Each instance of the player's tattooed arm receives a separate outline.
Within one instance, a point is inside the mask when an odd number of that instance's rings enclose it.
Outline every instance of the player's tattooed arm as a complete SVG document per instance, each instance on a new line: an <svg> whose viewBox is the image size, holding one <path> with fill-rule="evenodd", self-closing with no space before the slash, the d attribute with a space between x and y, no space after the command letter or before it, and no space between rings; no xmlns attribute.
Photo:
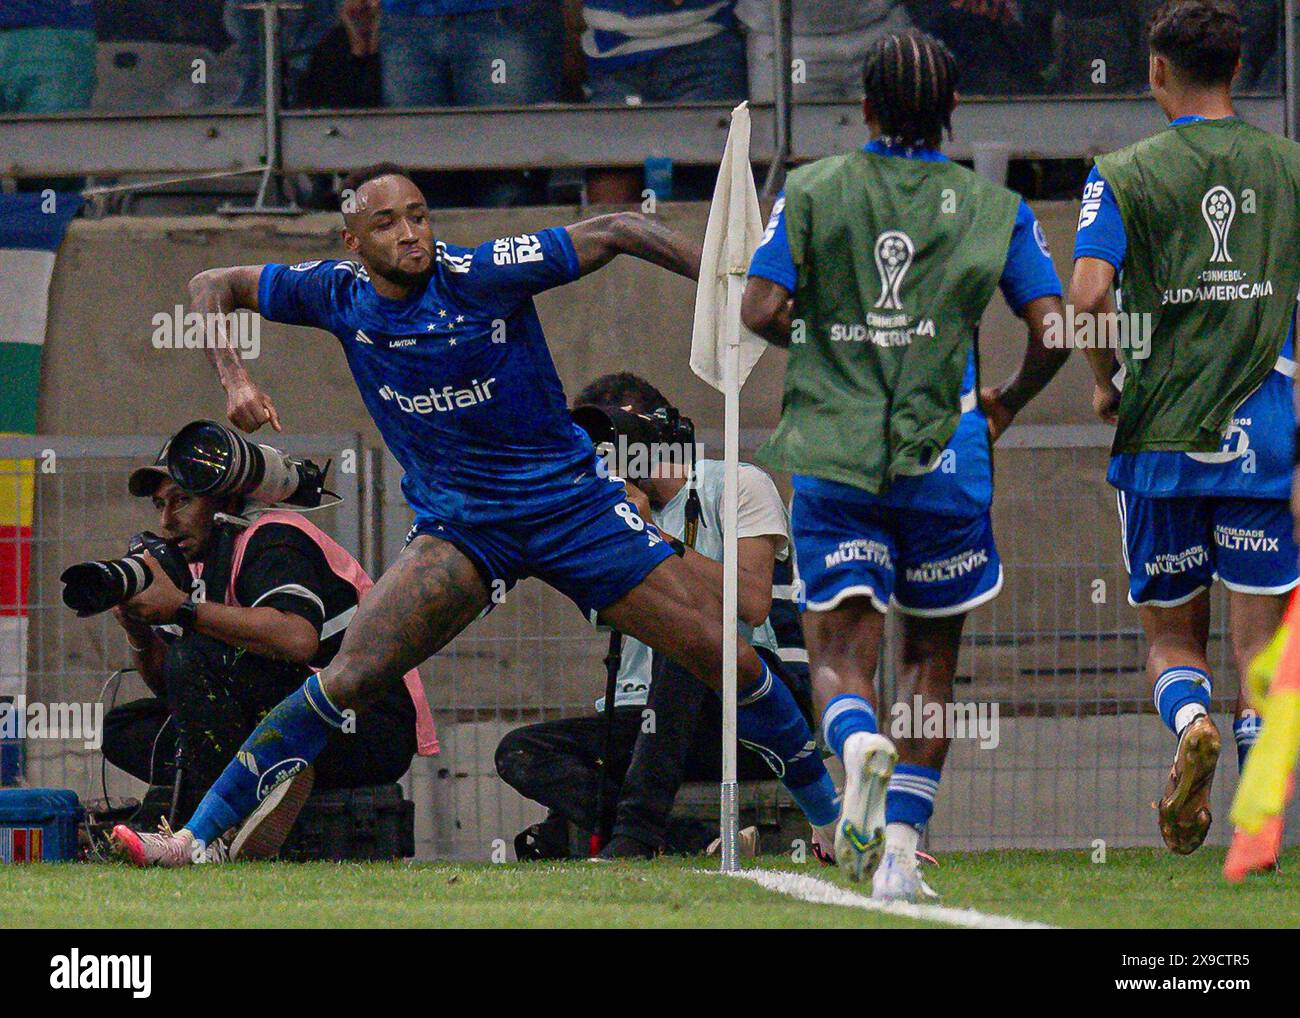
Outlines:
<svg viewBox="0 0 1300 1018"><path fill-rule="evenodd" d="M774 345L784 348L790 346L793 306L793 300L789 291L779 284L759 276L752 276L748 279L741 307L741 319L745 327Z"/></svg>
<svg viewBox="0 0 1300 1018"><path fill-rule="evenodd" d="M1060 297L1052 295L1031 300L1019 313L1029 328L1025 352L1019 369L1007 382L995 388L985 389L980 393L980 402L989 420L990 430L994 439L998 438L1024 406L1042 391L1069 358L1069 346L1049 346L1046 341L1050 325L1054 320L1058 325L1063 319L1063 306Z"/></svg>
<svg viewBox="0 0 1300 1018"><path fill-rule="evenodd" d="M618 212L594 217L566 227L577 254L580 274L586 275L602 267L620 254L628 254L692 279L698 279L701 257L701 245L652 217L633 212Z"/></svg>
<svg viewBox="0 0 1300 1018"><path fill-rule="evenodd" d="M236 310L258 311L258 286L263 266L256 265L208 269L194 276L188 284L191 310L211 317L206 319L218 333L204 347L227 396L227 415L232 424L247 432L252 432L269 421L276 432L282 430L278 415L270 398L248 375L237 347L224 336L225 326L224 316Z"/></svg>
<svg viewBox="0 0 1300 1018"><path fill-rule="evenodd" d="M1103 259L1084 256L1076 260L1069 290L1069 302L1073 309L1075 322L1091 319L1094 335L1104 335L1097 327L1096 314L1117 313L1117 305L1112 285L1115 278L1115 267ZM1085 354L1094 376L1095 384L1093 403L1095 412L1106 423L1115 424L1120 394L1112 381L1118 368L1115 350L1096 345L1085 348Z"/></svg>

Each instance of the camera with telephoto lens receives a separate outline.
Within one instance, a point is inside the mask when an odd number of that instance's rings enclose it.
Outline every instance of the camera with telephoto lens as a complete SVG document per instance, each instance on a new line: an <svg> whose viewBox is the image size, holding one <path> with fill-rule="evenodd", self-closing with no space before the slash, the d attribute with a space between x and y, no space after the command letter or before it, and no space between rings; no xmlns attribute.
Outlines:
<svg viewBox="0 0 1300 1018"><path fill-rule="evenodd" d="M575 407L571 412L574 422L588 435L596 449L604 458L611 474L635 482L668 475L673 467L680 467L683 473L692 469L695 459L695 429L692 420L684 416L674 407L664 406L642 413L616 407L589 405Z"/></svg>
<svg viewBox="0 0 1300 1018"><path fill-rule="evenodd" d="M253 444L232 430L213 421L201 420L186 425L168 444L166 469L179 488L196 495L228 496L237 495L268 504L283 503L306 508L317 508L321 503L329 462L322 468L309 460L292 457L270 446Z"/></svg>
<svg viewBox="0 0 1300 1018"><path fill-rule="evenodd" d="M106 611L132 598L147 588L153 582L153 574L144 558L145 551L151 554L174 584L183 591L188 591L192 583L192 576L183 554L176 546L153 533L146 531L134 535L129 542L127 555L119 559L84 562L69 567L59 576L64 588L62 596L65 605L75 611L80 618Z"/></svg>

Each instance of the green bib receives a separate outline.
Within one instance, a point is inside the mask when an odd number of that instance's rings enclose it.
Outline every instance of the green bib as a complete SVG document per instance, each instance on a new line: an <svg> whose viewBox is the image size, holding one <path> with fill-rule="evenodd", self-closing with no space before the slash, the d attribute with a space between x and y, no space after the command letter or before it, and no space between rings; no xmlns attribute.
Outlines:
<svg viewBox="0 0 1300 1018"><path fill-rule="evenodd" d="M959 422L961 382L974 345L978 324L1003 271L1020 199L1015 194L950 161L926 161L860 152L827 158L791 172L786 185L785 226L798 275L781 422L758 456L768 466L844 483L879 494L898 476L924 473L951 438Z"/></svg>
<svg viewBox="0 0 1300 1018"><path fill-rule="evenodd" d="M1128 345L1119 351L1125 371L1114 450L1117 454L1151 450L1213 451L1219 448L1233 411L1265 380L1284 346L1300 286L1300 146L1231 117L1181 124L1096 161L1098 170L1113 190L1125 228L1128 245L1120 281L1123 312L1149 323L1149 343Z"/></svg>

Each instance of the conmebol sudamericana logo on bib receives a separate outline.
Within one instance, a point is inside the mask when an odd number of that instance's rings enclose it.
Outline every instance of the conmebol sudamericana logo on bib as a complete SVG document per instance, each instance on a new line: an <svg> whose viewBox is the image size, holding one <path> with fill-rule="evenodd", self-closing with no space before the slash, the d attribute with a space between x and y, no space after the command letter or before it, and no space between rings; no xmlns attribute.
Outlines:
<svg viewBox="0 0 1300 1018"><path fill-rule="evenodd" d="M1213 250L1210 261L1217 263L1228 263L1233 262L1228 247L1228 237L1236 212L1236 199L1230 190L1219 184L1209 189L1203 197L1201 205L1202 214L1209 228L1213 243Z"/></svg>
<svg viewBox="0 0 1300 1018"><path fill-rule="evenodd" d="M1210 235L1212 246L1208 264L1197 274L1195 285L1166 288L1162 292L1161 301L1163 305L1215 302L1250 301L1271 297L1274 291L1272 279L1252 279L1250 269L1238 267L1229 247L1230 234L1239 211L1237 196L1229 187L1221 184L1210 187L1200 201L1200 211ZM1241 210L1247 215L1254 213L1252 192L1248 189L1242 193L1248 199ZM1245 263L1249 266L1252 260L1248 256Z"/></svg>
<svg viewBox="0 0 1300 1018"><path fill-rule="evenodd" d="M875 260L881 279L881 293L874 307L892 310L903 310L900 295L901 284L914 259L915 249L913 242L905 232L895 230L882 233L876 240L874 252Z"/></svg>

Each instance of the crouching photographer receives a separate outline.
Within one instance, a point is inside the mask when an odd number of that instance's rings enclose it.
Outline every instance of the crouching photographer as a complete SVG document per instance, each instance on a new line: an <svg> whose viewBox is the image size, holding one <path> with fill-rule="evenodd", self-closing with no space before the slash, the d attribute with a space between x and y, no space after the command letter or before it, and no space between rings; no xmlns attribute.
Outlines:
<svg viewBox="0 0 1300 1018"><path fill-rule="evenodd" d="M77 565L64 572L64 602L86 615L110 608L123 629L135 667L154 696L117 706L106 715L103 749L107 761L151 785L171 787L170 817L189 815L263 715L334 657L359 600L373 584L353 557L298 512L267 504L287 500L302 506L319 505L324 473L308 461L294 461L267 446L255 447L221 425L197 421L172 438L151 465L137 468L129 477L129 493L153 502L159 534L138 534L126 559ZM315 772L293 782L295 795L305 799L311 790L389 784L406 772L414 755L437 752L433 722L418 675L413 671L394 691L356 716L353 730L336 733L313 765ZM269 823L257 846L245 839L245 857L273 854L288 831Z"/></svg>
<svg viewBox="0 0 1300 1018"><path fill-rule="evenodd" d="M718 696L683 669L635 639L623 639L612 710L602 699L595 715L528 725L506 734L495 753L498 773L512 788L549 808L548 819L522 832L514 842L520 860L568 857L570 827L603 834L601 857L649 857L660 851L699 852L716 834L716 828L669 818L680 786L685 781L719 781L721 773L721 705ZM694 461L694 429L650 383L628 372L599 377L575 399L574 418L599 447L612 447L615 471L626 479L629 501L670 540L681 542L687 562L703 573L722 597L722 512L724 463L717 460ZM788 519L773 481L757 467L741 463L739 478L738 552L740 634L804 703L808 692L789 676L776 653L776 640L768 618L772 603L774 562L788 557ZM740 780L770 780L773 773L758 755L742 745L737 762ZM689 445L686 458L672 454Z"/></svg>

